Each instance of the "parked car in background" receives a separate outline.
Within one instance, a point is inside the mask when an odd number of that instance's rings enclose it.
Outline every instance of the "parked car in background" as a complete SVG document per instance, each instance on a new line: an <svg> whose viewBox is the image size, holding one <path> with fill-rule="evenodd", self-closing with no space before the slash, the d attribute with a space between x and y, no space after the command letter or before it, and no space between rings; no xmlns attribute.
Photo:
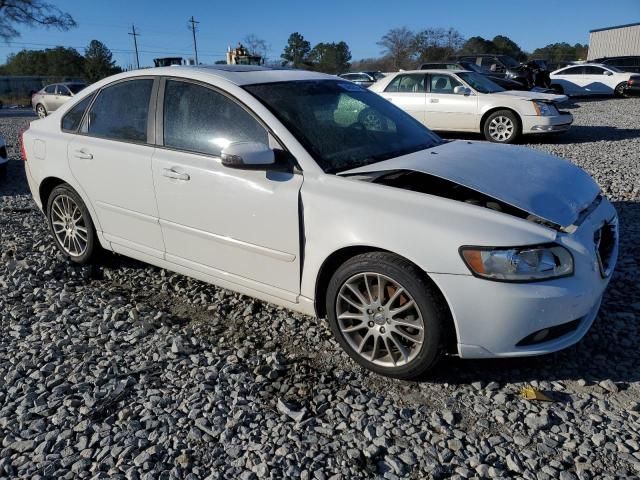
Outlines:
<svg viewBox="0 0 640 480"><path fill-rule="evenodd" d="M582 65L569 66L552 72L550 76L551 86L557 93L571 95L613 95L620 96L624 95L628 83L633 77L634 83L640 81L640 76L629 72L623 72L615 67L592 63L580 64Z"/></svg>
<svg viewBox="0 0 640 480"><path fill-rule="evenodd" d="M617 258L617 218L614 208L587 173L568 161L532 149L464 141L445 142L420 123L372 91L336 77L307 71L229 65L212 67L170 67L129 71L96 83L48 118L34 121L21 136L28 184L37 205L45 212L56 247L74 263L90 262L101 247L310 315L326 318L338 342L355 361L379 374L412 379L423 374L446 352L469 358L537 355L565 348L581 340L594 321Z"/></svg>
<svg viewBox="0 0 640 480"><path fill-rule="evenodd" d="M422 70L465 70L472 71L485 76L498 85L507 90L529 90L527 86L515 80L512 80L494 75L490 71L483 68L472 62L462 60L460 61L440 62L426 63L422 64L420 68Z"/></svg>
<svg viewBox="0 0 640 480"><path fill-rule="evenodd" d="M457 57L458 60L471 62L492 73L492 75L516 81L529 88L533 87L533 80L532 76L528 70L522 66L522 64L513 58L507 55L477 54Z"/></svg>
<svg viewBox="0 0 640 480"><path fill-rule="evenodd" d="M636 73L640 73L640 56L621 56L617 57L605 57L603 58L595 59L590 63L597 63L601 64L605 66L609 66L614 67L622 71Z"/></svg>
<svg viewBox="0 0 640 480"><path fill-rule="evenodd" d="M470 71L434 70L427 73L423 71L398 72L373 85L371 89L407 112L433 130L473 132L482 132L488 141L503 143L514 143L521 134L537 134L568 131L573 121L573 116L568 112L559 111L557 105L567 100L567 96L525 91L508 91L494 83L486 77Z"/></svg>
<svg viewBox="0 0 640 480"><path fill-rule="evenodd" d="M377 81L385 77L385 76L382 72L372 71L365 71L367 72L362 72L346 73L339 75L339 77L365 87L369 87L370 86Z"/></svg>
<svg viewBox="0 0 640 480"><path fill-rule="evenodd" d="M8 157L8 153L6 143L3 137L0 135L0 176L5 176L7 169Z"/></svg>
<svg viewBox="0 0 640 480"><path fill-rule="evenodd" d="M50 113L56 110L64 103L74 96L86 87L87 84L75 82L67 82L48 85L39 91L33 94L31 99L32 107L36 113L40 118L44 118Z"/></svg>

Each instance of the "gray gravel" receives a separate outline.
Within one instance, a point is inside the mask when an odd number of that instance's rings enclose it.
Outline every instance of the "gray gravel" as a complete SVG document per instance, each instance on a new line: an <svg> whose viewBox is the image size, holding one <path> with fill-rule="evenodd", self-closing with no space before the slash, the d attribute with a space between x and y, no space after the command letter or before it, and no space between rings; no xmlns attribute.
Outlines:
<svg viewBox="0 0 640 480"><path fill-rule="evenodd" d="M56 252L42 216L28 196L16 136L29 120L0 117L0 132L11 143L9 176L0 183L0 478L225 478L234 479L479 478L574 479L640 477L640 274L640 203L640 99L610 100L571 103L577 124L568 135L537 141L531 146L566 157L588 170L616 204L621 217L621 258L596 324L580 344L561 353L539 358L496 361L444 360L430 377L420 382L392 381L361 370L341 352L324 322L303 316L122 257L108 256L96 267L72 267ZM518 391L529 383L555 400L548 404L519 399Z"/></svg>

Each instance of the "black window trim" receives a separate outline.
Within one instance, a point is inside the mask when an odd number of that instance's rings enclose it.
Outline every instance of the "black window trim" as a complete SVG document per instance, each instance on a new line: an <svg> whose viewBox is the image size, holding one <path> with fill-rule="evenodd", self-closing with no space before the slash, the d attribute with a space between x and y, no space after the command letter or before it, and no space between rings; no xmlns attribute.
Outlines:
<svg viewBox="0 0 640 480"><path fill-rule="evenodd" d="M130 77L112 82L91 93L94 96L89 105L85 110L83 117L76 132L63 131L66 133L72 133L80 136L99 139L101 140L155 147L152 134L155 130L155 95L157 95L158 83L158 77L153 75L144 75L142 76ZM81 129L85 123L87 116L99 95L102 91L112 86L130 81L141 80L150 80L154 81L151 92L148 109L147 128L147 138L144 142L129 140L109 138L82 132Z"/></svg>
<svg viewBox="0 0 640 480"><path fill-rule="evenodd" d="M185 148L172 147L164 145L164 101L166 85L166 81L174 81L193 84L211 90L216 93L220 94L247 112L261 127L265 129L267 136L273 139L285 153L285 157L294 173L301 173L302 169L298 162L278 136L273 131L252 109L239 99L230 93L214 85L194 79L190 78L171 76L161 76L159 78L155 108L155 117L154 121L155 137L155 147L160 149L207 157L221 160L220 154L218 155L185 149ZM273 169L281 170L281 168L275 167Z"/></svg>

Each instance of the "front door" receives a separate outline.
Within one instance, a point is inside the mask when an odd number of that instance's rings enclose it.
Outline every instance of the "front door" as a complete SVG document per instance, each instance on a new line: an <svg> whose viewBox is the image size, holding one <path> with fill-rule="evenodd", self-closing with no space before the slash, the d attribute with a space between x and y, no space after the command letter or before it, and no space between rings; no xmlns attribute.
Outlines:
<svg viewBox="0 0 640 480"><path fill-rule="evenodd" d="M149 121L153 114L150 110L154 81L151 77L118 82L102 89L98 94L85 118L78 134L73 136L68 145L68 157L71 170L92 203L106 239L134 250L161 258L164 251L154 192L151 165L153 151L152 140L148 137Z"/></svg>
<svg viewBox="0 0 640 480"><path fill-rule="evenodd" d="M479 123L477 111L477 96L473 94L468 95L454 94L455 87L464 85L453 76L448 74L430 73L428 79L428 87L426 106L426 125L435 130L477 130Z"/></svg>
<svg viewBox="0 0 640 480"><path fill-rule="evenodd" d="M231 143L241 141L260 142L275 147L274 141L263 125L247 110L233 98L211 87L188 81L167 79L164 86L164 95L158 101L162 103L163 129L159 133L163 146L156 149L153 158L153 173L161 225L166 246L166 260L217 277L226 281L294 301L300 290L300 256L299 193L303 179L302 175L284 171L235 169L223 166L220 158L221 150Z"/></svg>

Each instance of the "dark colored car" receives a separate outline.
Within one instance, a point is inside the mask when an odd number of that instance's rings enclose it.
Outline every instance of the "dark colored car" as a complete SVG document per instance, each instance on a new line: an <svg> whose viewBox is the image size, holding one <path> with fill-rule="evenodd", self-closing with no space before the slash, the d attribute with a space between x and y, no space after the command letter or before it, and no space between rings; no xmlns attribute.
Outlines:
<svg viewBox="0 0 640 480"><path fill-rule="evenodd" d="M592 63L598 63L602 64L606 66L612 66L617 68L620 70L628 72L640 73L640 56L620 56L618 57L605 57L593 60Z"/></svg>
<svg viewBox="0 0 640 480"><path fill-rule="evenodd" d="M346 73L339 75L339 77L365 87L368 87L385 76L385 75L378 71L365 71L359 72Z"/></svg>
<svg viewBox="0 0 640 480"><path fill-rule="evenodd" d="M448 61L446 62L434 62L422 64L421 69L426 70L444 69L453 70L467 70L475 72L485 76L498 85L507 90L528 90L527 86L520 82L502 77L493 75L492 72L481 67L474 63L467 61Z"/></svg>

